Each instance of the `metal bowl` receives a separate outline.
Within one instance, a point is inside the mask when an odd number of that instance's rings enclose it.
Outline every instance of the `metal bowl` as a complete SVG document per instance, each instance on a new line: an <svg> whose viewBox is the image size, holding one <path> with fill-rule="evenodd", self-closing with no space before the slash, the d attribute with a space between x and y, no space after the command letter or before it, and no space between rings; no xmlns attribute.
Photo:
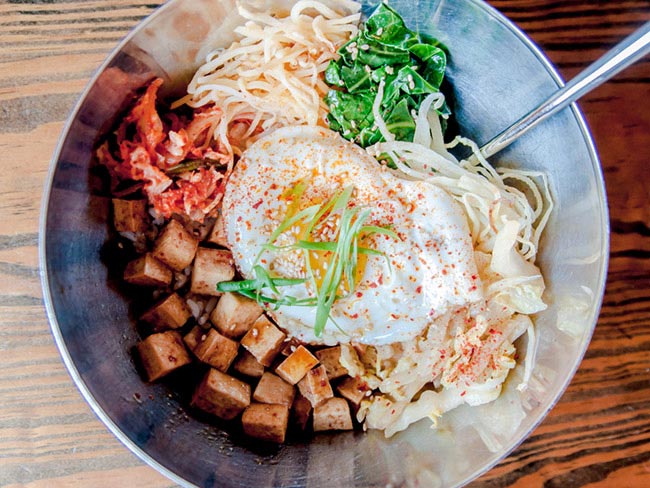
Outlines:
<svg viewBox="0 0 650 488"><path fill-rule="evenodd" d="M451 486L464 484L492 467L514 449L547 414L569 383L588 345L597 318L604 288L608 253L608 218L603 179L597 156L583 117L575 105L555 116L497 156L495 162L547 173L556 206L543 240L539 262L547 280L548 309L536 318L539 337L534 385L522 393L509 386L495 403L479 407L457 409L444 416L437 430L430 429L426 420L387 440L378 432L320 435L306 443L294 443L271 450L259 448L186 411L179 395L164 384L144 384L133 364L131 350L138 336L131 323L129 299L120 292L119 275L107 247L109 199L101 191L90 165L94 140L109 128L131 90L156 74L181 87L211 48L229 44L234 26L241 22L232 0L172 0L143 22L120 45L96 73L67 124L53 159L42 216L40 247L45 301L56 343L75 383L99 418L136 455L180 485L191 486ZM562 84L560 76L536 46L508 20L480 0L394 0L390 3L402 13L410 26L437 35L452 52L448 75L454 90L455 110L462 133L482 143L532 108ZM513 402L525 405L527 413L520 419L503 414ZM482 425L498 426L498 434L487 434Z"/></svg>

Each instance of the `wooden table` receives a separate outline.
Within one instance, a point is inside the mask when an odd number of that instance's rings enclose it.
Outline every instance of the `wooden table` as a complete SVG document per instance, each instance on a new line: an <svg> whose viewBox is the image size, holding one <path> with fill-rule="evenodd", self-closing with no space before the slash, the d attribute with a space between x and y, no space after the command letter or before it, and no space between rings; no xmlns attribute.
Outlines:
<svg viewBox="0 0 650 488"><path fill-rule="evenodd" d="M50 159L67 115L94 70L124 34L160 3L135 0L55 1L23 0L0 2L0 338L0 486L62 487L172 486L171 482L137 459L108 432L86 405L63 366L49 329L42 302L37 253L39 205ZM513 454L472 486L538 486L559 487L594 486L650 487L650 59L646 59L587 96L581 103L601 155L607 185L612 228L610 272L601 317L584 361L566 393L547 418ZM490 2L527 31L543 48L568 79L650 17L649 0L604 1L494 0Z"/></svg>

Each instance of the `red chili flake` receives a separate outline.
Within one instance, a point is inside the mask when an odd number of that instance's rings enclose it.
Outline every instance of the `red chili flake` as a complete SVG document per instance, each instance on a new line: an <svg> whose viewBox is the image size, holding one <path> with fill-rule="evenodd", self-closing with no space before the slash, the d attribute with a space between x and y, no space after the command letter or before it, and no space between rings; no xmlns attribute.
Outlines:
<svg viewBox="0 0 650 488"><path fill-rule="evenodd" d="M422 291L422 286L418 286L417 288L416 286L416 293L420 294Z"/></svg>
<svg viewBox="0 0 650 488"><path fill-rule="evenodd" d="M447 270L443 268L442 270L442 274L445 275L449 274L448 273Z"/></svg>
<svg viewBox="0 0 650 488"><path fill-rule="evenodd" d="M464 391L459 395L462 397L466 395L466 391Z"/></svg>
<svg viewBox="0 0 650 488"><path fill-rule="evenodd" d="M360 316L358 315L360 314L356 313L350 316L352 319L356 319Z"/></svg>
<svg viewBox="0 0 650 488"><path fill-rule="evenodd" d="M375 283L370 283L369 287L372 288L376 288L379 286Z"/></svg>
<svg viewBox="0 0 650 488"><path fill-rule="evenodd" d="M473 280L477 280L478 278L478 276L476 275L472 275L471 278Z"/></svg>
<svg viewBox="0 0 650 488"><path fill-rule="evenodd" d="M394 415L396 412L396 410L394 409L391 410L391 415Z"/></svg>
<svg viewBox="0 0 650 488"><path fill-rule="evenodd" d="M253 210L254 209L258 209L258 208L263 202L263 201L261 198L259 201L252 205Z"/></svg>
<svg viewBox="0 0 650 488"><path fill-rule="evenodd" d="M379 284L382 285L383 283L383 274L380 274L379 278L378 279Z"/></svg>
<svg viewBox="0 0 650 488"><path fill-rule="evenodd" d="M356 295L359 299L360 298L363 296L363 293L361 292L357 292Z"/></svg>

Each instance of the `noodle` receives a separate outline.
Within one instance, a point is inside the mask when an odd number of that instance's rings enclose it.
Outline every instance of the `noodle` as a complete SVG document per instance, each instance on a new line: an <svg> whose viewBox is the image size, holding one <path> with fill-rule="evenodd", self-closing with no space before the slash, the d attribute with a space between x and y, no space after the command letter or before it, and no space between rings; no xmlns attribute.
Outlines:
<svg viewBox="0 0 650 488"><path fill-rule="evenodd" d="M227 148L231 146L227 136L228 128L234 120L250 119L249 135L275 127L300 124L317 125L326 106L322 100L329 87L320 79L330 61L337 56L336 51L350 36L356 34L359 19L358 4L351 2L333 2L332 7L313 0L301 0L294 5L288 17L277 18L268 13L254 12L239 4L239 14L249 21L235 31L243 38L226 49L218 49L208 55L205 64L198 69L187 89L188 94L173 105L186 104L195 109L213 103L223 109L223 116L215 122L214 133Z"/></svg>

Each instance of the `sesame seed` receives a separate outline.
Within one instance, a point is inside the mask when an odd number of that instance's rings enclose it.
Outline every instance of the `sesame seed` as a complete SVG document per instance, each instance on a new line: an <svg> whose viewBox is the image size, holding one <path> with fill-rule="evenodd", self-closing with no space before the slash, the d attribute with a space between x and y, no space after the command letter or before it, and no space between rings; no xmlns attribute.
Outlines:
<svg viewBox="0 0 650 488"><path fill-rule="evenodd" d="M370 46L368 44L364 44L360 46L360 49L366 51L370 49Z"/></svg>
<svg viewBox="0 0 650 488"><path fill-rule="evenodd" d="M389 74L393 74L394 72L394 71L393 67L389 66L386 66L385 69L386 73Z"/></svg>
<svg viewBox="0 0 650 488"><path fill-rule="evenodd" d="M365 65L364 68L367 73L371 73L371 69L369 65Z"/></svg>

